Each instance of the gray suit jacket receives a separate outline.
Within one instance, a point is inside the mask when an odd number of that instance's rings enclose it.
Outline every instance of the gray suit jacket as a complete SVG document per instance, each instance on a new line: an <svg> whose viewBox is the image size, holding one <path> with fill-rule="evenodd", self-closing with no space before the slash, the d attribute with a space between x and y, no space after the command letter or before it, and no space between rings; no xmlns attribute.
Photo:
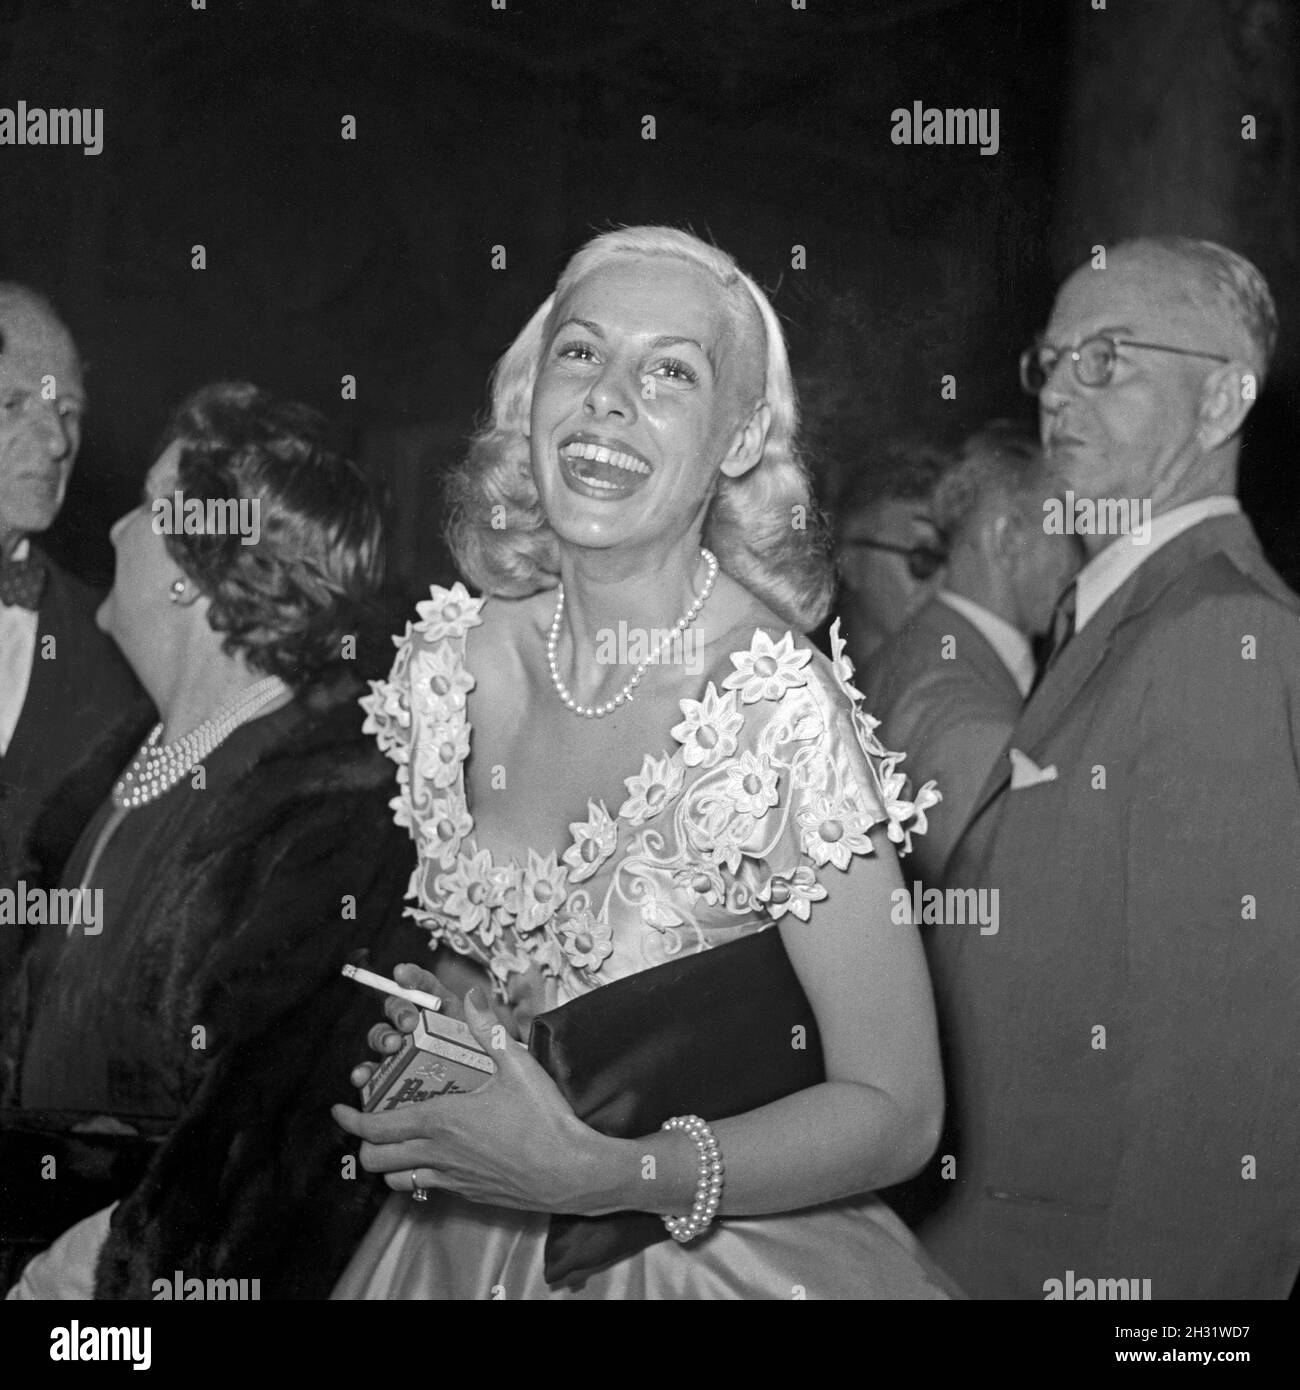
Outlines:
<svg viewBox="0 0 1300 1390"><path fill-rule="evenodd" d="M868 711L883 722L879 734L886 747L907 753L905 767L915 788L933 777L944 800L928 814L929 830L913 839L913 852L903 863L907 872L927 885L938 885L946 859L975 805L976 798L1002 752L1023 704L1019 689L1000 656L968 618L934 597L874 655L859 685Z"/></svg>
<svg viewBox="0 0 1300 1390"><path fill-rule="evenodd" d="M1012 791L1009 760L1001 761L947 867L948 885L1000 890L999 933L936 926L928 943L947 1056L952 1131L941 1149L957 1162L948 1200L920 1231L931 1253L976 1297L1042 1298L1050 1279L1150 1279L1153 1298L1286 1298L1300 1263L1300 602L1268 565L1246 519L1236 515L1203 521L1162 547L1110 598L1065 650L1024 711L1010 742L1042 770L1039 778Z"/></svg>

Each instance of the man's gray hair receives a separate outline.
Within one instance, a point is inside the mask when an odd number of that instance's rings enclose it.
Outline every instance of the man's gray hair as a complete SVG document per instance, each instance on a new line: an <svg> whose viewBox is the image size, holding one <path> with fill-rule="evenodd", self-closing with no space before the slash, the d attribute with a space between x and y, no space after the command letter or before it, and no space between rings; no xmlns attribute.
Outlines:
<svg viewBox="0 0 1300 1390"><path fill-rule="evenodd" d="M1278 326L1276 306L1264 275L1249 259L1214 241L1177 236L1153 236L1135 238L1118 244L1113 250L1128 252L1153 250L1176 261L1188 272L1183 289L1192 304L1238 331L1251 354L1250 363L1262 387L1276 345Z"/></svg>
<svg viewBox="0 0 1300 1390"><path fill-rule="evenodd" d="M1045 477L1040 442L1035 431L1028 426L1011 420L1000 419L989 422L967 438L960 449L958 462L938 483L931 506L935 522L950 542L970 518L981 499L993 493L1013 502L1030 499L1036 502Z"/></svg>

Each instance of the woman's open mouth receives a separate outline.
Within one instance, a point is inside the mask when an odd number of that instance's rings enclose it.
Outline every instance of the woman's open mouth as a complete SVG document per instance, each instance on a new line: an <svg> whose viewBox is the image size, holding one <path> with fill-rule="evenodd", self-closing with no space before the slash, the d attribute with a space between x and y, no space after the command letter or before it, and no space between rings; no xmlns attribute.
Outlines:
<svg viewBox="0 0 1300 1390"><path fill-rule="evenodd" d="M558 451L561 474L568 488L585 496L611 500L622 499L635 493L647 482L653 471L652 465L640 455L588 437L573 437L561 444Z"/></svg>

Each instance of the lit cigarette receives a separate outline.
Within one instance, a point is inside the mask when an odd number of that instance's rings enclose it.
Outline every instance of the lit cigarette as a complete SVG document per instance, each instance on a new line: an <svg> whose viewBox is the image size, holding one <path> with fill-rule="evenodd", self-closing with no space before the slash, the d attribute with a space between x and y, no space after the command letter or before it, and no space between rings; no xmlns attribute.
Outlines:
<svg viewBox="0 0 1300 1390"><path fill-rule="evenodd" d="M364 969L349 964L342 967L342 974L359 983L433 1011L440 1011L443 1003L439 997L421 991L408 989L387 978Z"/></svg>

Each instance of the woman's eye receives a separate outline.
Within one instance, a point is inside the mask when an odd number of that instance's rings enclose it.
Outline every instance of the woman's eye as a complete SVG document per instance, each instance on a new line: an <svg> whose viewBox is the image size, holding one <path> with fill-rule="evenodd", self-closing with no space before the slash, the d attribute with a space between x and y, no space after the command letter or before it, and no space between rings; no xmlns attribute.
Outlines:
<svg viewBox="0 0 1300 1390"><path fill-rule="evenodd" d="M557 357L561 359L579 361L595 361L595 353L589 344L578 342L565 344L557 350Z"/></svg>
<svg viewBox="0 0 1300 1390"><path fill-rule="evenodd" d="M693 384L699 380L697 374L690 366L676 359L667 359L659 364L654 370L665 375L670 379L682 381Z"/></svg>

